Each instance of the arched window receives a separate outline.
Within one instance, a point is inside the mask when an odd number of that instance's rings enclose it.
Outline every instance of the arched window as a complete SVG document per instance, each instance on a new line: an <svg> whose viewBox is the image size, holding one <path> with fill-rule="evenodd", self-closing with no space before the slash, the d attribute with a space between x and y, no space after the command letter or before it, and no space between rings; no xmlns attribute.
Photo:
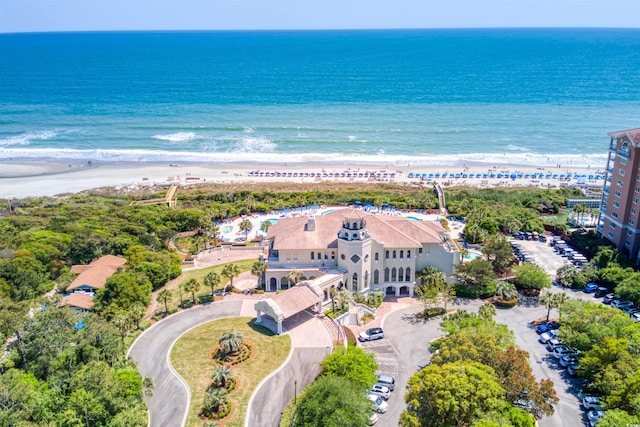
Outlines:
<svg viewBox="0 0 640 427"><path fill-rule="evenodd" d="M314 252L311 252L310 254L311 260L314 260L314 254L315 256Z"/></svg>
<svg viewBox="0 0 640 427"><path fill-rule="evenodd" d="M388 259L389 259L389 251L387 251L389 250L385 251L385 258Z"/></svg>
<svg viewBox="0 0 640 427"><path fill-rule="evenodd" d="M409 268L407 268L405 272L405 281L410 282L412 280L411 277L411 269Z"/></svg>
<svg viewBox="0 0 640 427"><path fill-rule="evenodd" d="M321 260L321 254L319 251L317 254L317 259L320 260Z"/></svg>
<svg viewBox="0 0 640 427"><path fill-rule="evenodd" d="M331 253L331 259L334 260L335 260L335 253L333 250Z"/></svg>
<svg viewBox="0 0 640 427"><path fill-rule="evenodd" d="M352 277L352 289L353 291L357 291L358 289L358 274L356 273L354 273Z"/></svg>
<svg viewBox="0 0 640 427"><path fill-rule="evenodd" d="M379 271L376 269L373 274L373 284L379 284Z"/></svg>
<svg viewBox="0 0 640 427"><path fill-rule="evenodd" d="M384 280L385 282L389 282L390 277L389 274L389 268L385 268L384 273Z"/></svg>
<svg viewBox="0 0 640 427"><path fill-rule="evenodd" d="M398 271L398 281L403 281L403 269L401 266Z"/></svg>
<svg viewBox="0 0 640 427"><path fill-rule="evenodd" d="M369 258L369 254L366 254L364 258L364 262L368 262Z"/></svg>
<svg viewBox="0 0 640 427"><path fill-rule="evenodd" d="M411 252L409 249L407 252L407 258L411 258Z"/></svg>
<svg viewBox="0 0 640 427"><path fill-rule="evenodd" d="M400 258L402 259L404 254L404 251L402 250L400 250L399 257Z"/></svg>
<svg viewBox="0 0 640 427"><path fill-rule="evenodd" d="M374 260L377 261L379 261L379 254L376 252L374 256Z"/></svg>
<svg viewBox="0 0 640 427"><path fill-rule="evenodd" d="M364 284L363 289L365 289L369 287L369 275L368 271L365 271L364 276Z"/></svg>
<svg viewBox="0 0 640 427"><path fill-rule="evenodd" d="M393 259L396 259L396 250L393 250Z"/></svg>
<svg viewBox="0 0 640 427"><path fill-rule="evenodd" d="M391 271L391 281L393 281L393 282L397 281L397 271L395 267L393 267Z"/></svg>

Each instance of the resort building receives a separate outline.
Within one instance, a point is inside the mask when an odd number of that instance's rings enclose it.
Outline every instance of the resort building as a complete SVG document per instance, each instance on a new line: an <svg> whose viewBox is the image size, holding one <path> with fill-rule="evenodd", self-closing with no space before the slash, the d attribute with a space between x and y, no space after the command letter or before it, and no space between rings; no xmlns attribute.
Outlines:
<svg viewBox="0 0 640 427"><path fill-rule="evenodd" d="M460 251L439 222L419 220L397 216L373 215L362 210L349 208L336 210L323 215L306 217L282 218L268 230L268 267L265 273L266 289L271 292L286 289L302 282L318 293L321 302L326 303L330 300L330 290L345 287L353 292L365 294L373 290L380 290L386 295L413 296L416 284L416 273L430 265L444 272L449 281L453 280L454 266L460 262Z"/></svg>
<svg viewBox="0 0 640 427"><path fill-rule="evenodd" d="M602 236L614 243L619 250L637 263L640 249L640 176L639 172L640 162L640 129L627 130L609 133L610 139L607 164L597 229Z"/></svg>

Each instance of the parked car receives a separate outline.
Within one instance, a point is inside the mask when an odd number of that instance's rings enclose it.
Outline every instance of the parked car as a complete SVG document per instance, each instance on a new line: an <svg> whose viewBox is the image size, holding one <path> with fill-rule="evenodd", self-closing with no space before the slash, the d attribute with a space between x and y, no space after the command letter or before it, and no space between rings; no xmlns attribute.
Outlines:
<svg viewBox="0 0 640 427"><path fill-rule="evenodd" d="M370 415L369 420L369 426L372 426L376 424L378 420L378 416L376 412L374 412Z"/></svg>
<svg viewBox="0 0 640 427"><path fill-rule="evenodd" d="M631 318L636 322L640 322L640 312L636 312L631 315Z"/></svg>
<svg viewBox="0 0 640 427"><path fill-rule="evenodd" d="M633 302L630 301L614 300L611 305L613 307L622 310L629 309L627 308L633 307Z"/></svg>
<svg viewBox="0 0 640 427"><path fill-rule="evenodd" d="M377 395L381 397L385 400L388 400L390 396L390 391L388 387L378 384L374 384L376 385L373 385L369 393Z"/></svg>
<svg viewBox="0 0 640 427"><path fill-rule="evenodd" d="M377 375L377 384L385 386L391 391L393 391L395 387L395 380L393 377L384 375Z"/></svg>
<svg viewBox="0 0 640 427"><path fill-rule="evenodd" d="M572 376L577 376L579 368L579 363L575 362L577 363L573 363L568 366L567 367L567 373Z"/></svg>
<svg viewBox="0 0 640 427"><path fill-rule="evenodd" d="M603 297L609 293L609 292L608 288L604 287L597 287L599 288L595 291L594 296L595 298L599 298Z"/></svg>
<svg viewBox="0 0 640 427"><path fill-rule="evenodd" d="M573 354L569 354L560 358L560 365L564 367L568 367L569 365L577 362L578 360L577 355Z"/></svg>
<svg viewBox="0 0 640 427"><path fill-rule="evenodd" d="M554 357L559 360L560 359L564 356L569 355L575 355L576 351L575 350L562 345L555 348L554 347L553 353Z"/></svg>
<svg viewBox="0 0 640 427"><path fill-rule="evenodd" d="M545 333L549 331L549 326L545 323L546 324L541 324L537 326L535 330L538 335Z"/></svg>
<svg viewBox="0 0 640 427"><path fill-rule="evenodd" d="M361 332L358 337L358 340L362 342L365 341L375 340L384 338L384 333L382 329L380 328L370 328L365 331Z"/></svg>
<svg viewBox="0 0 640 427"><path fill-rule="evenodd" d="M584 396L581 403L585 410L602 411L603 409L600 398L595 396Z"/></svg>
<svg viewBox="0 0 640 427"><path fill-rule="evenodd" d="M596 284L592 282L586 284L582 291L585 293L590 293L595 292L598 288L599 286Z"/></svg>
<svg viewBox="0 0 640 427"><path fill-rule="evenodd" d="M590 427L596 427L597 423L597 421L601 418L605 416L604 411L598 410L600 411L592 410L594 411L589 411L587 414L587 418L589 422Z"/></svg>
<svg viewBox="0 0 640 427"><path fill-rule="evenodd" d="M616 295L613 293L608 293L610 294L606 294L603 298L603 304L607 304L608 305L612 303L616 298Z"/></svg>
<svg viewBox="0 0 640 427"><path fill-rule="evenodd" d="M386 413L388 409L388 403L379 396L377 395L371 394L367 394L367 398L374 403L376 411L379 413Z"/></svg>
<svg viewBox="0 0 640 427"><path fill-rule="evenodd" d="M545 332L540 335L539 334L538 341L543 344L544 344L548 343L551 339L555 338L554 334L553 334L549 332Z"/></svg>
<svg viewBox="0 0 640 427"><path fill-rule="evenodd" d="M559 323L556 321L549 321L551 322L547 322L547 326L548 326L550 330L559 329L560 327Z"/></svg>
<svg viewBox="0 0 640 427"><path fill-rule="evenodd" d="M562 341L559 339L554 337L546 343L546 348L549 352L553 352L557 347L561 347L562 345Z"/></svg>
<svg viewBox="0 0 640 427"><path fill-rule="evenodd" d="M630 305L624 305L621 309L623 312L629 315L631 315L639 310L635 307L632 302L632 304Z"/></svg>

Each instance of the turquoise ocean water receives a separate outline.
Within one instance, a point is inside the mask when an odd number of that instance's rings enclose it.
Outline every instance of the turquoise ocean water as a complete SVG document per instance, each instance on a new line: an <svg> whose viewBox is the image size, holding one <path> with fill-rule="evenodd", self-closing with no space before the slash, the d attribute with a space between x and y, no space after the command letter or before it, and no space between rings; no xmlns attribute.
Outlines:
<svg viewBox="0 0 640 427"><path fill-rule="evenodd" d="M301 161L371 162L402 165L512 162L531 165L564 164L604 166L609 132L640 126L640 30L596 29L480 29L470 30L321 31L297 32L181 32L0 34L0 159L80 159L98 161L296 162Z"/></svg>

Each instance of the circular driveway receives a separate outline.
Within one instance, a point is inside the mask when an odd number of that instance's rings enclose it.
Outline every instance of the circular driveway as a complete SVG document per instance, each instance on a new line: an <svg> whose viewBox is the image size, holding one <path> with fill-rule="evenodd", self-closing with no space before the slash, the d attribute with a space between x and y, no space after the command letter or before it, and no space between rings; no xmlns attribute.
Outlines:
<svg viewBox="0 0 640 427"><path fill-rule="evenodd" d="M128 351L128 356L137 362L140 375L154 380L154 395L145 397L149 412L149 427L184 426L190 399L190 393L187 385L173 370L169 361L170 351L175 342L186 332L193 328L216 319L241 316L246 317L255 317L254 303L256 299L231 299L210 304L197 306L170 316L155 324L138 337ZM300 312L293 318L285 321L284 328L291 337L292 349L288 358L278 370L266 377L253 393L248 409L249 415L245 417L245 425L251 426L264 425L277 425L281 412L294 395L294 387L285 387L295 380L300 391L319 374L319 362L330 352L331 340L330 335L318 319Z"/></svg>

